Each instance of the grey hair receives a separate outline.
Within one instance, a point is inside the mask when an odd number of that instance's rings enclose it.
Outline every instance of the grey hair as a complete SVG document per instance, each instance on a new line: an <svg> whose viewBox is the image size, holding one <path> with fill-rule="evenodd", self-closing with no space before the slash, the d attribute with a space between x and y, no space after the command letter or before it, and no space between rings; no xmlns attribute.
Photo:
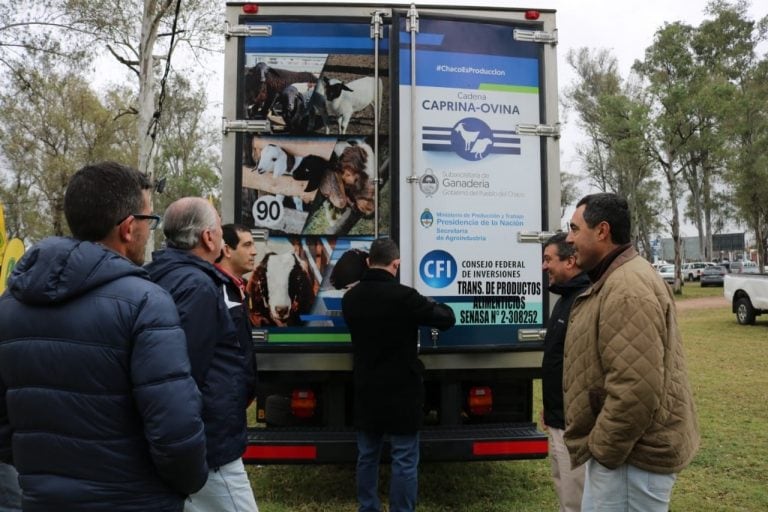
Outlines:
<svg viewBox="0 0 768 512"><path fill-rule="evenodd" d="M168 247L184 250L190 250L196 247L200 242L203 231L215 229L219 222L216 210L207 200L197 197L185 197L174 202L166 209L163 220L163 230Z"/></svg>

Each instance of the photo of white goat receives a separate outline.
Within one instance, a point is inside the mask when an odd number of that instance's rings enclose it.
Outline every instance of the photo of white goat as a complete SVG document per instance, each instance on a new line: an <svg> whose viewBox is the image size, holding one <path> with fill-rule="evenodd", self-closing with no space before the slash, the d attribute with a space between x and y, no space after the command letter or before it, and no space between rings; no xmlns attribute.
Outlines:
<svg viewBox="0 0 768 512"><path fill-rule="evenodd" d="M480 133L479 131L470 131L465 127L464 123L459 123L454 129L455 132L460 134L464 142L465 146L464 151L469 152L473 143L478 137Z"/></svg>
<svg viewBox="0 0 768 512"><path fill-rule="evenodd" d="M328 115L337 117L339 133L346 134L351 119L354 114L363 110L370 105L378 106L377 117L380 117L383 94L383 82L379 78L378 85L378 97L376 93L376 80L372 77L364 77L346 83L334 78L323 76L322 80L325 97L325 109Z"/></svg>

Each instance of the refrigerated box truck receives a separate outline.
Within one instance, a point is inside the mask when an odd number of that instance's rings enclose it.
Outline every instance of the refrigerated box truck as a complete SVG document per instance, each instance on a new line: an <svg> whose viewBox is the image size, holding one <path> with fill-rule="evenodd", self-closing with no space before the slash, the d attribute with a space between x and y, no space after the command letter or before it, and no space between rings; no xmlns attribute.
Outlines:
<svg viewBox="0 0 768 512"><path fill-rule="evenodd" d="M341 296L359 279L371 240L385 235L398 241L401 252L400 281L454 309L457 325L445 333L423 328L418 338L426 391L421 447L424 461L527 459L547 456L547 439L534 422L534 380L540 377L544 332L550 299L541 267L541 242L559 226L560 203L555 11L421 5L265 2L227 3L223 134L223 220L249 226L258 242L257 265L249 281L253 336L258 364L257 425L249 429L247 463L336 463L356 460L352 404L352 362L350 338L341 314Z"/></svg>

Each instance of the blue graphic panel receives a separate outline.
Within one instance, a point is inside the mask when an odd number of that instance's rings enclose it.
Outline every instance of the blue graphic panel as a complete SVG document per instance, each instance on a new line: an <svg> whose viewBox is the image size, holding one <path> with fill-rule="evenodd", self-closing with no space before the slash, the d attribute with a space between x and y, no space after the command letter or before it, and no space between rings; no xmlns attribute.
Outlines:
<svg viewBox="0 0 768 512"><path fill-rule="evenodd" d="M373 52L375 41L370 36L370 24L356 23L318 23L284 22L277 21L268 23L272 28L272 36L266 37L249 37L245 39L245 53L260 52L271 53L286 52L368 54ZM380 51L388 51L388 41L386 37L380 41ZM255 24L263 25L264 21Z"/></svg>

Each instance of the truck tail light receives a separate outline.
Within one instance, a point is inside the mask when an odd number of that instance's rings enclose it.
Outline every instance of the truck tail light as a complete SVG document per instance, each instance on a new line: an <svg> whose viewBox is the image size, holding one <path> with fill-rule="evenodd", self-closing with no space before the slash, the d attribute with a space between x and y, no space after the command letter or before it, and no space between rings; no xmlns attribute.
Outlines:
<svg viewBox="0 0 768 512"><path fill-rule="evenodd" d="M248 14L257 14L259 10L259 8L258 4L252 3L247 3L242 6L243 13Z"/></svg>
<svg viewBox="0 0 768 512"><path fill-rule="evenodd" d="M540 16L540 12L536 10L527 10L525 13L525 19L533 21L538 20Z"/></svg>
<svg viewBox="0 0 768 512"><path fill-rule="evenodd" d="M486 386L481 387L472 387L469 392L468 400L469 410L472 415L480 416L489 414L492 410L493 397L491 388Z"/></svg>
<svg viewBox="0 0 768 512"><path fill-rule="evenodd" d="M298 418L308 418L314 415L317 403L315 396L314 391L310 390L303 390L297 389L292 391L290 407L293 415Z"/></svg>

